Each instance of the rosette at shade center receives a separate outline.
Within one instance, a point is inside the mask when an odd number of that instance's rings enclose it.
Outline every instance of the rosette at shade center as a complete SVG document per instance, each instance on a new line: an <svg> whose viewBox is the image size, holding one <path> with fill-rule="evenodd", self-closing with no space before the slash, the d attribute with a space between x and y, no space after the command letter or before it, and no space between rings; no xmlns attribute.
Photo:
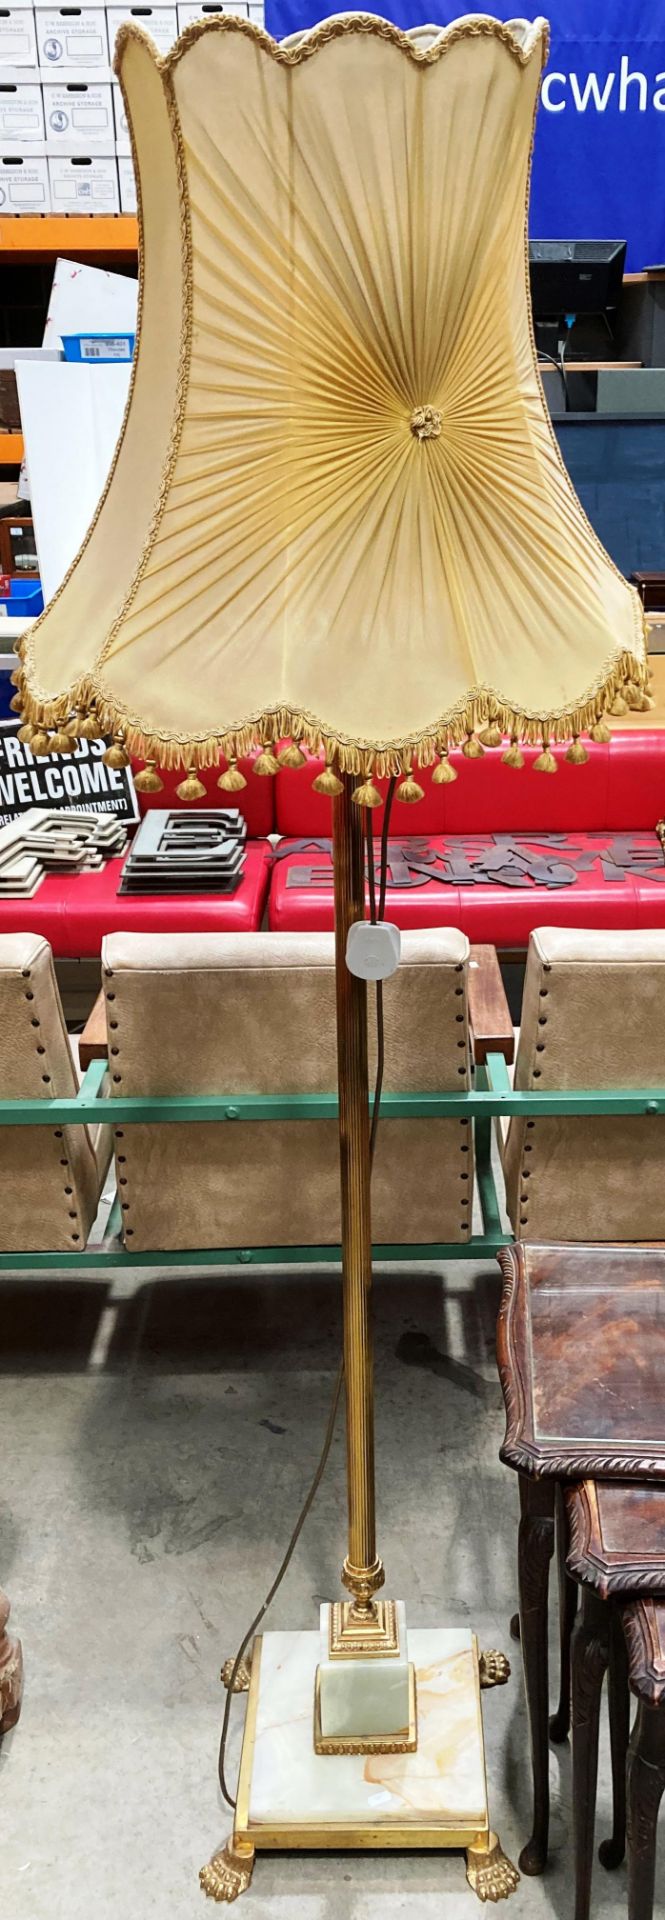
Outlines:
<svg viewBox="0 0 665 1920"><path fill-rule="evenodd" d="M23 693L30 719L48 727L91 703L101 725L158 762L206 763L291 732L363 774L427 759L484 720L519 737L567 737L594 723L622 683L641 689L646 671L640 604L586 521L559 454L538 376L529 310L525 235L531 136L548 29L469 16L441 33L406 35L371 15L333 18L281 48L261 30L229 15L190 27L165 60L133 25L120 30L117 63L133 135L139 177L142 292L137 361L122 439L101 509L69 577L25 644Z"/></svg>

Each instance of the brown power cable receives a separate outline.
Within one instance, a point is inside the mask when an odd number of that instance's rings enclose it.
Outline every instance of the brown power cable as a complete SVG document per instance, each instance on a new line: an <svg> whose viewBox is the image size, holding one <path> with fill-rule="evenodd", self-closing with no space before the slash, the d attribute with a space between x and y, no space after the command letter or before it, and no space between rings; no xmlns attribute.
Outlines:
<svg viewBox="0 0 665 1920"><path fill-rule="evenodd" d="M220 1786L224 1799L233 1811L237 1801L228 1790L225 1771L226 1751L231 1709L237 1676L245 1653L284 1579L325 1472L333 1440L344 1376L344 1363L342 1358L336 1377L332 1401L322 1450L315 1473L276 1577L266 1597L246 1633L236 1655L228 1684L220 1741L218 1769ZM396 781L394 776L388 784L382 829L378 916L377 912L373 837L370 810L365 808L365 821L370 917L373 924L384 916L387 881L388 839L391 810ZM384 1030L382 981L377 981L376 988L377 1065L372 1110L370 1141L370 1164L373 1165L379 1117L384 1067Z"/></svg>

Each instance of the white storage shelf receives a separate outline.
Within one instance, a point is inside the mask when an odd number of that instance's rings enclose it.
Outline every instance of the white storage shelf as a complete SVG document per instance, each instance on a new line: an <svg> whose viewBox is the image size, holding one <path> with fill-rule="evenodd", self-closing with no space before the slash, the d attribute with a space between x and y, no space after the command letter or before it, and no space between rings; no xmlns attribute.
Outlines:
<svg viewBox="0 0 665 1920"><path fill-rule="evenodd" d="M264 23L264 0L181 0L181 5L59 8L33 5L31 0L16 0L0 10L0 216L57 213L135 213L136 195L129 134L121 91L111 64L116 34L123 21L131 20L151 34L160 53L166 53L178 34L195 20L224 12Z"/></svg>

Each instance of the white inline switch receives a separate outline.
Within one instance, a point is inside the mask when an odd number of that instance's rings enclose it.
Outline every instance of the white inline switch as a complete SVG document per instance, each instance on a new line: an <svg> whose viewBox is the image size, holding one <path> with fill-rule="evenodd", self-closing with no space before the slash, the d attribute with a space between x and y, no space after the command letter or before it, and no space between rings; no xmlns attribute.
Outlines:
<svg viewBox="0 0 665 1920"><path fill-rule="evenodd" d="M353 975L364 980L374 982L389 978L397 969L400 959L401 948L400 933L396 925L386 921L380 921L375 924L364 920L353 923L348 931L346 950L346 966Z"/></svg>

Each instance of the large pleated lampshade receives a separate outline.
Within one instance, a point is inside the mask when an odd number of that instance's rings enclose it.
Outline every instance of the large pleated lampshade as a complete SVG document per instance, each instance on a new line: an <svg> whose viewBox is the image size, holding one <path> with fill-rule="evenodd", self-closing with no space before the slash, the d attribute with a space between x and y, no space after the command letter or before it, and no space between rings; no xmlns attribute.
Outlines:
<svg viewBox="0 0 665 1920"><path fill-rule="evenodd" d="M562 462L541 389L530 314L525 236L530 156L547 26L468 16L443 31L405 34L373 15L341 15L282 45L243 19L225 16L189 27L165 59L133 24L118 35L116 64L127 105L139 185L141 289L138 347L128 408L110 479L88 536L64 583L24 643L19 689L30 722L48 733L87 719L159 763L207 765L290 734L363 778L428 763L483 722L520 739L563 740L602 723L603 711L623 687L634 705L645 697L646 658L640 602L590 527Z"/></svg>

